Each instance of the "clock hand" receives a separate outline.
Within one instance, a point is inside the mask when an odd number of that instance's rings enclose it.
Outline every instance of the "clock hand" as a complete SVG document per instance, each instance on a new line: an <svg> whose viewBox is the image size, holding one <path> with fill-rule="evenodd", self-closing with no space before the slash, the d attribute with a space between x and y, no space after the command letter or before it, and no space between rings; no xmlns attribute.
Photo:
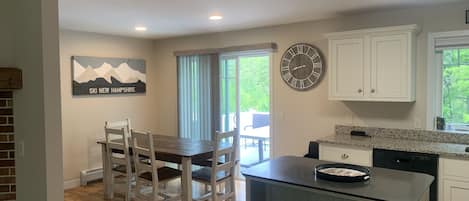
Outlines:
<svg viewBox="0 0 469 201"><path fill-rule="evenodd" d="M298 66L292 69L292 71L294 71L298 69L306 67L306 65L300 65L302 66Z"/></svg>

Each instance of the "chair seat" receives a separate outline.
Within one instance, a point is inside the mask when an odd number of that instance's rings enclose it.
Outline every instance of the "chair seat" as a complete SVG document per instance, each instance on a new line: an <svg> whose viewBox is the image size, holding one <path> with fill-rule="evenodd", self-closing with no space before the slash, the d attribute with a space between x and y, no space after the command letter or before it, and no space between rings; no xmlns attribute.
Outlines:
<svg viewBox="0 0 469 201"><path fill-rule="evenodd" d="M124 174L128 173L127 172L127 170L125 165L119 165L115 167L111 170ZM135 168L132 164L132 172L135 172Z"/></svg>
<svg viewBox="0 0 469 201"><path fill-rule="evenodd" d="M126 166L124 165L119 165L115 167L111 170L125 174L126 172ZM151 163L148 158L145 158L141 157L140 160L143 163L149 164ZM132 172L134 173L135 171L135 166L133 160L131 163Z"/></svg>
<svg viewBox="0 0 469 201"><path fill-rule="evenodd" d="M181 171L173 168L167 167L157 168L158 180L161 181L176 179L182 175ZM153 180L151 172L148 172L141 174L139 177L146 180L151 181Z"/></svg>
<svg viewBox="0 0 469 201"><path fill-rule="evenodd" d="M206 182L210 182L211 178L211 168L202 168L198 170L192 172L192 176L194 180L197 180ZM216 181L220 181L230 176L230 175L222 171L221 171L217 173L216 177Z"/></svg>
<svg viewBox="0 0 469 201"><path fill-rule="evenodd" d="M212 167L212 161L211 159L209 160L195 160L191 163L194 165L200 166L203 167ZM223 163L219 162L218 161L218 165L220 165Z"/></svg>

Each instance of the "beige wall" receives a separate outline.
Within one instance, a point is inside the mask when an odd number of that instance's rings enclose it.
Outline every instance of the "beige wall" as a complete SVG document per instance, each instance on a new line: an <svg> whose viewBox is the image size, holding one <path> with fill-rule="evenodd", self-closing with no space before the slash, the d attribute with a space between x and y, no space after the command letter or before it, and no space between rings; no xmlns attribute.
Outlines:
<svg viewBox="0 0 469 201"><path fill-rule="evenodd" d="M388 127L413 128L417 120L424 129L426 117L426 54L427 32L467 29L469 26L464 24L464 10L469 6L469 2L449 5L404 9L358 14L327 20L245 30L176 38L155 41L156 77L156 90L161 92L159 101L156 105L158 128L162 133L177 134L177 100L176 59L173 55L174 50L198 49L270 42L278 43L279 52L273 54L272 84L274 140L274 156L294 154L299 155L306 151L308 141L327 135L331 135L335 124L351 124ZM331 32L363 28L367 28L406 24L418 24L424 29L418 38L417 67L417 94L415 103L378 103L329 101L327 98L328 78L324 79L318 87L306 92L297 92L291 89L281 80L279 70L280 58L284 50L294 43L299 42L306 42L314 44L321 49L327 59L327 41L323 34Z"/></svg>
<svg viewBox="0 0 469 201"><path fill-rule="evenodd" d="M101 151L100 146L96 144L96 139L104 137L104 122L108 120L117 120L128 118L132 120L132 127L136 129L147 129L152 131L156 131L157 113L156 106L159 98L165 94L157 94L156 87L156 78L158 73L153 58L153 45L152 40L136 39L80 32L66 31L61 31L60 38L61 70L61 81L62 103L63 154L64 180L78 179L80 171L85 169L101 167ZM146 59L147 82L147 93L140 95L81 96L72 96L71 85L71 56L85 56L131 58Z"/></svg>
<svg viewBox="0 0 469 201"><path fill-rule="evenodd" d="M59 65L58 10L58 0L14 0L13 15L8 18L14 22L14 62L23 72L23 89L15 91L14 98L15 124L15 139L18 149L15 155L16 163L17 201L24 201L36 200L41 201L54 201L63 200L63 193L62 154L60 150L62 146L61 133Z"/></svg>
<svg viewBox="0 0 469 201"><path fill-rule="evenodd" d="M0 67L9 66L15 66L14 55L14 21L12 20L14 15L14 6L13 4L14 0L2 0L0 3L0 26L2 27L0 33Z"/></svg>

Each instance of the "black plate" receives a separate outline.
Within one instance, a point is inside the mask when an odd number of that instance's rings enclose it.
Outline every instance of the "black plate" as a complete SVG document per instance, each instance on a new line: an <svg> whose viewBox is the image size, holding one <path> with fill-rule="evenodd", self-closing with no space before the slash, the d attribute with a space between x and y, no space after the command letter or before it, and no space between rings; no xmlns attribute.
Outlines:
<svg viewBox="0 0 469 201"><path fill-rule="evenodd" d="M368 168L361 166L346 164L324 164L316 166L315 171L317 178L318 178L331 181L341 182L345 182L349 183L354 182L362 182L367 181L371 178L370 174L370 170ZM318 170L325 169L327 168L342 168L354 170L359 171L365 173L365 175L361 176L354 176L356 177L350 176L341 176L333 175L321 172Z"/></svg>

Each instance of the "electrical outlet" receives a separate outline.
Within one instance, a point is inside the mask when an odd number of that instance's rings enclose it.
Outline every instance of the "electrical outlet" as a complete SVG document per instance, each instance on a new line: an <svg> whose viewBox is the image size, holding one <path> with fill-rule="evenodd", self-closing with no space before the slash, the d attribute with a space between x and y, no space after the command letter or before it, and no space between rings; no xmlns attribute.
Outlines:
<svg viewBox="0 0 469 201"><path fill-rule="evenodd" d="M279 112L280 121L281 119L282 121L287 119L286 118L285 112L281 111L283 112Z"/></svg>

